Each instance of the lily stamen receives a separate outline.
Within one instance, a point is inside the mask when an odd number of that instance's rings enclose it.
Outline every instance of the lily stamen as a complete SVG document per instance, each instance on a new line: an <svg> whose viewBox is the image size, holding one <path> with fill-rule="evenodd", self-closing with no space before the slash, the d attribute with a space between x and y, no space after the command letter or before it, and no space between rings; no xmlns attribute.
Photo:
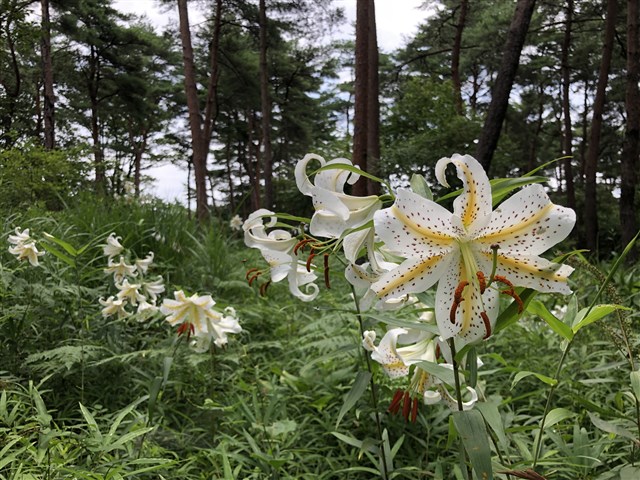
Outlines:
<svg viewBox="0 0 640 480"><path fill-rule="evenodd" d="M271 283L271 280L268 280L268 281L262 284L259 289L260 296L264 297L266 296L266 292Z"/></svg>
<svg viewBox="0 0 640 480"><path fill-rule="evenodd" d="M247 270L245 277L246 280L249 280L249 276L253 273L258 271L260 269L255 267Z"/></svg>
<svg viewBox="0 0 640 480"><path fill-rule="evenodd" d="M306 262L306 268L307 272L311 272L311 263L313 259L316 255L316 253L314 253L314 248L312 248L309 256Z"/></svg>
<svg viewBox="0 0 640 480"><path fill-rule="evenodd" d="M307 244L314 241L313 239L309 238L305 238L300 241L295 245L293 249L293 252L296 256L300 249L304 249Z"/></svg>
<svg viewBox="0 0 640 480"><path fill-rule="evenodd" d="M485 326L486 332L485 336L483 337L483 341L484 340L490 337L492 332L490 319L485 311L482 311L480 314Z"/></svg>
<svg viewBox="0 0 640 480"><path fill-rule="evenodd" d="M467 281L461 281L456 289L454 293L454 301L451 308L450 315L450 322L455 325L455 318L457 309L459 305L464 299L462 295L464 288L470 283Z"/></svg>
<svg viewBox="0 0 640 480"><path fill-rule="evenodd" d="M249 286L252 286L252 283L264 272L260 271L258 271L248 279L248 282Z"/></svg>
<svg viewBox="0 0 640 480"><path fill-rule="evenodd" d="M479 270L476 274L479 284L480 294L483 295L487 287L486 280L484 273L480 271Z"/></svg>
<svg viewBox="0 0 640 480"><path fill-rule="evenodd" d="M324 253L324 276L325 286L329 289L330 289L329 268L329 254Z"/></svg>
<svg viewBox="0 0 640 480"><path fill-rule="evenodd" d="M393 414L397 413L399 409L401 400L402 400L404 394L404 390L398 389L394 394L394 396L388 408L388 411Z"/></svg>

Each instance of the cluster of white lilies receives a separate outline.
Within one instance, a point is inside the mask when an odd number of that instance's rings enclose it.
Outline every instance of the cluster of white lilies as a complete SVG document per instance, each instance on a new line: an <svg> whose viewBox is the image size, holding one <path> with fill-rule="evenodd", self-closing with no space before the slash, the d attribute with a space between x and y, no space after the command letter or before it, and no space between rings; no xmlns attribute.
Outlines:
<svg viewBox="0 0 640 480"><path fill-rule="evenodd" d="M315 213L303 226L293 227L283 221L300 218L288 216L280 219L273 212L263 209L254 212L243 224L246 246L259 249L269 266L270 280L261 284L264 290L269 283L287 279L291 293L305 301L312 301L319 294L318 274L322 273L328 286L329 256L341 250L347 263L345 276L355 289L360 310L397 308L416 301L414 296L436 286L435 303L421 319L426 324L436 322L432 327L415 331L403 328L389 329L376 347L374 331L364 332L363 345L391 377L403 377L414 371L410 384L411 395L430 403L442 400L453 406L453 400L444 386L423 369L410 366L426 361L450 366L453 361L447 340L453 339L457 351L466 344L479 342L491 336L499 311L499 294L508 295L522 306L514 287L527 287L543 292L571 293L566 279L574 269L545 260L540 255L569 235L575 223L575 211L552 203L542 187L536 184L525 187L493 210L491 184L481 165L471 156L456 155L438 160L435 170L437 180L447 188L446 169L452 164L464 188L453 204L453 213L434 201L427 190L416 192L404 187L383 196L355 197L344 192L345 185L355 183L360 176L349 160L340 158L329 161L311 153L297 164L295 175L300 192L312 198ZM267 270L252 269L246 274L251 283ZM478 397L469 386L471 399L462 406L469 409ZM319 167L311 179L307 169L312 161ZM401 398L394 398L392 406L401 404Z"/></svg>
<svg viewBox="0 0 640 480"><path fill-rule="evenodd" d="M166 321L177 328L178 335L185 334L194 350L200 352L208 351L212 344L220 348L228 343L228 334L238 333L242 330L235 311L231 306L221 310L215 308L216 303L210 295L200 296L196 294L187 297L182 289L174 292L174 299L160 298L165 291L162 275L152 277L148 274L153 265L154 253L150 251L145 258L131 259L135 256L121 244L121 238L112 233L106 238L106 244L102 245L103 254L107 259L107 266L104 270L105 274L112 275L114 285L117 292L105 299L101 297L98 301L102 307L101 313L105 318L114 316L118 318L134 317L141 321L147 320L159 312L164 315ZM39 266L39 258L46 252L38 251L35 240L31 237L29 229L22 230L18 227L7 239L10 244L9 251L21 261L27 261L34 266ZM45 238L54 238L45 233Z"/></svg>
<svg viewBox="0 0 640 480"><path fill-rule="evenodd" d="M158 308L157 303L159 297L165 290L162 277L158 275L154 281L149 281L146 277L153 261L154 255L152 251L143 259L138 259L128 264L124 254L125 249L120 242L121 238L112 233L103 247L103 254L108 257L108 266L104 271L108 274L112 274L118 293L105 300L101 298L100 303L104 306L102 313L105 317L116 315L123 317L131 315L126 306L137 307L137 319L142 322L158 311L162 313L169 324L178 327L177 331L179 335L185 334L190 340L190 346L200 353L209 350L212 343L219 347L226 345L228 341L227 333L239 333L241 329L234 308L228 307L222 311L215 308L216 303L210 295L200 296L196 294L187 297L182 289L174 292L174 299L164 299ZM117 263L112 260L115 256L120 256Z"/></svg>

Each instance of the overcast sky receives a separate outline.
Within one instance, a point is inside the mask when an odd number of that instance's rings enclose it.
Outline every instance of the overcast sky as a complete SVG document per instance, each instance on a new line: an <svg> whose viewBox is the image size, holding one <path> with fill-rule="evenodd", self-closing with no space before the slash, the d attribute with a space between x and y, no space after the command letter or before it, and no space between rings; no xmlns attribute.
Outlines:
<svg viewBox="0 0 640 480"><path fill-rule="evenodd" d="M417 8L425 0L375 0L379 49L389 52L401 46L404 42L404 38L414 34L419 23L423 22L427 13ZM149 169L146 173L156 178L155 188L146 188L147 192L170 201L177 199L181 201L186 201L186 171L172 165ZM160 7L156 0L114 0L113 7L123 12L146 16L150 22L160 30L169 23L177 22L177 8ZM355 21L355 12L356 0L334 0L334 5L344 9L347 20L340 30L338 35L346 38L353 37L353 25ZM195 11L189 16L192 23L199 21L202 17Z"/></svg>

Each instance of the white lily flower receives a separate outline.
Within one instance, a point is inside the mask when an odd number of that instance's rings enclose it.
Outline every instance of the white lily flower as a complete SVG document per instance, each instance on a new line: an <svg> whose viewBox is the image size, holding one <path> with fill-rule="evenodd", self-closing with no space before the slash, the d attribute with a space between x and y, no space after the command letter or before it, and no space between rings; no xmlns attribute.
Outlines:
<svg viewBox="0 0 640 480"><path fill-rule="evenodd" d="M108 237L106 241L107 242L103 247L103 252L105 256L107 256L109 261L114 257L120 254L124 249L120 242L121 237L117 237L115 233L111 233Z"/></svg>
<svg viewBox="0 0 640 480"><path fill-rule="evenodd" d="M242 231L243 223L244 223L241 217L237 214L229 220L229 225L232 230L238 231Z"/></svg>
<svg viewBox="0 0 640 480"><path fill-rule="evenodd" d="M150 303L145 299L139 301L138 306L136 312L138 316L137 318L140 323L146 320L152 315L158 311L159 309L154 303Z"/></svg>
<svg viewBox="0 0 640 480"><path fill-rule="evenodd" d="M101 312L104 318L114 315L117 315L119 319L126 317L130 315L125 308L127 304L126 299L111 296L106 300L100 297L99 303L104 306Z"/></svg>
<svg viewBox="0 0 640 480"><path fill-rule="evenodd" d="M261 209L252 213L243 224L245 244L249 247L259 249L263 257L269 264L271 279L275 283L287 278L290 290L293 295L304 301L313 301L317 296L320 289L313 283L317 277L315 273L307 271L305 262L293 251L299 240L292 236L290 232L280 229L273 229L267 233L267 229L276 226L277 219L272 211ZM306 294L300 290L301 285L305 287ZM270 217L265 225L264 217Z"/></svg>
<svg viewBox="0 0 640 480"><path fill-rule="evenodd" d="M219 320L215 321L207 318L208 328L207 334L197 335L193 338L192 347L198 352L208 351L212 342L218 347L222 347L228 343L227 333L231 333L236 334L243 331L238 321L235 309L228 307L220 314Z"/></svg>
<svg viewBox="0 0 640 480"><path fill-rule="evenodd" d="M149 252L147 256L143 259L136 259L135 264L137 268L142 274L146 274L149 268L152 263L154 258L154 254L153 252Z"/></svg>
<svg viewBox="0 0 640 480"><path fill-rule="evenodd" d="M131 305L136 306L140 302L146 301L146 297L139 292L142 286L141 284L130 284L128 279L124 278L122 283L116 283L115 285L119 292L116 296L120 299L126 299Z"/></svg>
<svg viewBox="0 0 640 480"><path fill-rule="evenodd" d="M28 260L32 266L39 266L39 262L38 258L46 253L38 251L34 241L32 241L28 243L21 243L16 245L9 248L9 252L17 257L18 260Z"/></svg>
<svg viewBox="0 0 640 480"><path fill-rule="evenodd" d="M566 280L573 270L570 266L554 264L539 255L567 237L575 223L575 211L553 204L540 185L530 185L508 199L492 212L490 183L480 164L470 156L456 156L440 159L436 166L436 177L446 187L445 170L449 162L456 166L458 176L463 182L463 192L454 202L453 214L436 203L405 189L398 189L395 203L389 208L377 212L374 216L375 231L390 251L406 259L400 266L382 276L372 287L381 303L391 298L424 291L438 282L435 310L438 326L444 339L457 336L463 344L477 341L490 335L498 313L498 289L492 288L484 289L480 276L488 280L492 267L494 253L493 246L498 247L496 276L515 286L528 287L544 292L571 293Z"/></svg>
<svg viewBox="0 0 640 480"><path fill-rule="evenodd" d="M315 211L309 227L310 233L315 236L330 238L339 238L349 230L363 226L371 220L375 212L383 205L377 195L362 197L353 196L344 193L345 184L354 184L361 175L343 169L337 168L320 172L315 175L313 184L309 179L306 171L308 163L313 160L318 161L321 167L340 164L352 166L352 161L342 158L327 161L323 158L314 154L308 154L296 165L295 172L296 182L300 192L312 198ZM364 229L355 232L349 233L344 237L343 244L346 258L354 264L359 252L366 244L373 248L373 229Z"/></svg>
<svg viewBox="0 0 640 480"><path fill-rule="evenodd" d="M193 330L193 335L201 335L207 333L207 317L215 320L219 318L219 313L213 310L215 302L210 295L200 296L195 294L187 298L182 290L173 292L175 300L165 298L159 310L167 317L166 320L172 325L179 325L186 324Z"/></svg>
<svg viewBox="0 0 640 480"><path fill-rule="evenodd" d="M375 292L371 288L373 284L379 280L382 274L396 268L399 264L385 261L380 252L374 251L373 256L376 260L375 265L368 262L361 265L350 263L345 270L345 278L354 288L356 295L359 299L359 306L361 311L366 311L370 309L373 304L377 299ZM392 298L377 306L381 309L389 309L398 308L406 303L408 296L398 298Z"/></svg>
<svg viewBox="0 0 640 480"><path fill-rule="evenodd" d="M118 263L114 263L112 259L109 259L108 266L104 271L107 274L113 274L115 283L120 283L127 277L134 277L137 275L136 271L137 267L134 265L130 265L125 262L124 257L121 256Z"/></svg>
<svg viewBox="0 0 640 480"><path fill-rule="evenodd" d="M30 236L30 229L21 230L20 227L15 227L15 235L9 235L7 240L11 244L15 246L31 243L34 241Z"/></svg>
<svg viewBox="0 0 640 480"><path fill-rule="evenodd" d="M165 291L165 287L163 283L163 277L159 276L155 281L147 282L143 282L142 286L145 293L153 302L156 302L159 295Z"/></svg>

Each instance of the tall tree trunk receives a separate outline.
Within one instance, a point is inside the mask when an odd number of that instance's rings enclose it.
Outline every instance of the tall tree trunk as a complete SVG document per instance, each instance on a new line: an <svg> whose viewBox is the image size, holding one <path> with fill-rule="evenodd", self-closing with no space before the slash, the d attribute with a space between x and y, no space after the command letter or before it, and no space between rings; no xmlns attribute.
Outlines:
<svg viewBox="0 0 640 480"><path fill-rule="evenodd" d="M216 6L213 31L213 36L210 45L210 74L207 95L203 128L203 136L204 148L208 151L210 145L215 123L218 113L218 101L217 97L219 73L219 47L221 31L222 3L223 0L216 0Z"/></svg>
<svg viewBox="0 0 640 480"><path fill-rule="evenodd" d="M379 97L379 56L378 52L374 0L357 0L356 19L355 66L353 150L352 156L354 165L359 166L362 170L377 176L381 175L379 162L380 156L379 125L380 112ZM360 196L378 194L381 186L376 182L362 178L353 185L352 194Z"/></svg>
<svg viewBox="0 0 640 480"><path fill-rule="evenodd" d="M377 40L377 35L374 0L370 0L370 7L368 13L368 40L367 44L368 64L367 89L367 153L366 164L367 172L376 176L380 176L380 140L379 136L380 116L379 89L379 54ZM373 180L367 179L367 194L372 195L376 195L380 193L381 185Z"/></svg>
<svg viewBox="0 0 640 480"><path fill-rule="evenodd" d="M191 135L192 156L195 180L196 212L196 217L199 222L204 222L208 217L208 209L206 185L208 146L205 147L196 81L195 69L188 14L187 0L177 0L180 26L180 36L182 45L185 89L188 110Z"/></svg>
<svg viewBox="0 0 640 480"><path fill-rule="evenodd" d="M462 36L466 21L466 18L468 10L468 0L460 0L460 11L457 22L452 53L451 67L452 83L453 83L455 107L457 115L463 115L463 105L461 89L460 69L459 68L462 42Z"/></svg>
<svg viewBox="0 0 640 480"><path fill-rule="evenodd" d="M562 136L563 142L562 147L565 158L563 162L567 206L573 209L576 208L575 190L572 165L573 158L572 157L573 153L572 149L573 137L570 104L570 85L571 81L570 74L569 58L571 42L571 36L573 13L573 0L567 0L567 5L565 11L565 25L561 56L562 86L563 134Z"/></svg>
<svg viewBox="0 0 640 480"><path fill-rule="evenodd" d="M507 111L510 94L517 70L520 56L535 6L535 0L518 0L506 40L505 47L495 83L492 90L491 100L476 152L476 157L488 173L494 152L497 146L503 122Z"/></svg>
<svg viewBox="0 0 640 480"><path fill-rule="evenodd" d="M625 105L627 118L624 145L621 164L621 194L620 198L621 248L625 247L633 238L637 232L638 226L635 209L635 193L637 186L637 169L639 153L640 119L640 94L638 86L640 79L640 59L638 42L639 0L627 0L627 71ZM630 262L635 262L638 257L638 251L635 247L626 259Z"/></svg>
<svg viewBox="0 0 640 480"><path fill-rule="evenodd" d="M597 248L598 230L596 187L596 178L598 158L600 149L600 141L602 125L602 117L605 104L605 97L612 55L617 11L617 0L607 0L606 24L603 50L595 96L592 109L592 119L585 165L585 205L584 209L585 245L594 254Z"/></svg>
<svg viewBox="0 0 640 480"><path fill-rule="evenodd" d="M92 144L94 156L95 188L97 194L101 195L106 193L106 174L105 170L103 150L100 137L99 110L98 87L99 89L100 67L99 59L96 54L94 46L91 46L89 59L90 63L89 70L89 94L91 117L91 128Z"/></svg>
<svg viewBox="0 0 640 480"><path fill-rule="evenodd" d="M53 86L53 71L51 51L50 28L50 23L49 0L41 0L42 28L41 48L44 94L44 106L43 110L44 124L44 145L46 149L53 149L55 145L55 134L54 111L55 100Z"/></svg>
<svg viewBox="0 0 640 480"><path fill-rule="evenodd" d="M261 114L261 130L262 128L261 154L264 176L264 191L263 204L266 209L272 209L274 197L272 178L273 172L270 129L271 131L271 104L269 92L269 77L267 59L267 21L265 0L260 0L259 4L260 50L259 54L260 74Z"/></svg>

